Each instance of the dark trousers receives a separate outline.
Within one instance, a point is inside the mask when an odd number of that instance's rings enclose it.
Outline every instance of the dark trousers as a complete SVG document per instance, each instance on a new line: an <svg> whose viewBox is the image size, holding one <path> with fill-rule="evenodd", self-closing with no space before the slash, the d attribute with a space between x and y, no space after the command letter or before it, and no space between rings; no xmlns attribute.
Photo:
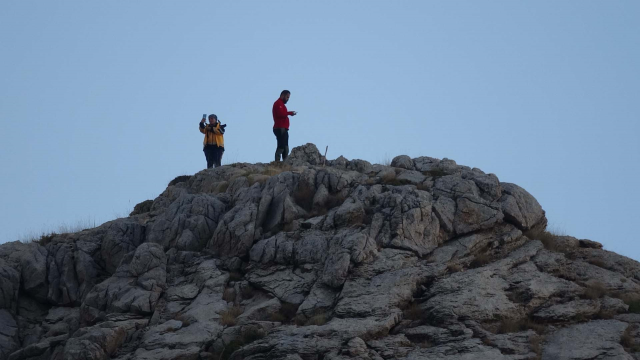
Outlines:
<svg viewBox="0 0 640 360"><path fill-rule="evenodd" d="M288 156L289 149L288 144L288 140L289 136L288 133L288 129L282 128L273 128L273 132L276 137L277 141L277 146L275 154L275 160L276 162L280 161L280 155L282 155L283 162Z"/></svg>
<svg viewBox="0 0 640 360"><path fill-rule="evenodd" d="M221 161L224 150L224 147L220 147L213 145L206 145L203 149L207 163L207 168L209 168L221 166Z"/></svg>

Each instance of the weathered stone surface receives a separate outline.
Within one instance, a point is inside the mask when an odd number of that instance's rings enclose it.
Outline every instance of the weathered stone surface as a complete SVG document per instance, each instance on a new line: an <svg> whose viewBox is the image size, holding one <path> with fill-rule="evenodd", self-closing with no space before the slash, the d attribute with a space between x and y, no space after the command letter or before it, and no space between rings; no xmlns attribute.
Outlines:
<svg viewBox="0 0 640 360"><path fill-rule="evenodd" d="M542 208L535 198L525 190L515 184L507 183L501 183L503 195L501 199L502 209L507 220L517 226L522 230L529 230L542 221L544 221L544 212Z"/></svg>
<svg viewBox="0 0 640 360"><path fill-rule="evenodd" d="M10 312L5 309L0 309L0 357L6 358L17 349L19 345L18 336L18 326L16 322Z"/></svg>
<svg viewBox="0 0 640 360"><path fill-rule="evenodd" d="M457 234L464 234L478 230L491 228L496 224L502 221L504 215L497 206L488 203L479 197L467 196L457 198L456 205L456 211L454 216L453 225L454 229Z"/></svg>
<svg viewBox="0 0 640 360"><path fill-rule="evenodd" d="M179 250L199 251L203 248L214 233L220 219L225 213L225 204L215 197L207 194L183 194L178 198L160 215L156 217L148 227L147 234L147 241L160 244L166 249L174 247Z"/></svg>
<svg viewBox="0 0 640 360"><path fill-rule="evenodd" d="M293 148L291 152L285 161L285 164L288 164L292 166L317 165L322 165L322 156L315 145L311 143L307 143L307 144Z"/></svg>
<svg viewBox="0 0 640 360"><path fill-rule="evenodd" d="M95 286L87 296L82 306L83 318L88 321L93 321L104 316L104 314L114 312L118 313L131 312L139 314L151 314L160 296L166 285L166 258L161 245L152 243L144 243L137 248L135 252L128 255L122 262L114 276Z"/></svg>
<svg viewBox="0 0 640 360"><path fill-rule="evenodd" d="M257 207L253 204L248 204L247 206L239 205L232 209L223 216L207 246L210 249L219 256L224 258L245 256L252 246L256 233L256 226Z"/></svg>
<svg viewBox="0 0 640 360"><path fill-rule="evenodd" d="M101 257L105 264L106 271L111 274L115 272L121 261L124 256L137 248L144 240L145 232L145 228L136 221L127 218L112 221L104 225L105 229L105 233L101 243L100 250Z"/></svg>
<svg viewBox="0 0 640 360"><path fill-rule="evenodd" d="M533 314L535 318L547 321L567 321L578 316L584 316L589 317L597 313L600 309L599 302L591 300L575 300L566 303L553 305L549 307L541 309Z"/></svg>
<svg viewBox="0 0 640 360"><path fill-rule="evenodd" d="M413 170L414 166L413 161L409 156L405 155L399 155L401 156L396 156L391 162L391 166L405 169L409 170Z"/></svg>
<svg viewBox="0 0 640 360"><path fill-rule="evenodd" d="M602 249L602 243L563 235L551 244L526 237L546 227L546 215L533 196L516 185L500 182L497 176L444 159L395 157L391 166L373 165L363 160L341 158L319 165L323 159L312 144L294 149L286 164L276 165L239 163L206 170L169 185L145 212L76 233L55 235L45 245L16 243L0 244L0 357L13 360L114 359L123 360L146 359L346 360L431 359L465 360L474 359L631 359L640 341L640 318L633 314L640 291L640 263Z"/></svg>
<svg viewBox="0 0 640 360"><path fill-rule="evenodd" d="M598 320L580 324L574 325L561 329L547 337L542 354L542 360L606 359L617 360L634 359L631 355L625 352L620 342L621 337L627 327L627 324L616 320Z"/></svg>
<svg viewBox="0 0 640 360"><path fill-rule="evenodd" d="M271 294L276 297L281 301L296 304L301 304L304 300L306 295L310 290L317 278L316 271L302 268L295 269L285 266L274 266L265 268L257 267L249 271L247 278L251 284Z"/></svg>
<svg viewBox="0 0 640 360"><path fill-rule="evenodd" d="M20 273L8 265L4 260L0 259L0 309L7 309L15 311L17 306L18 294L20 286Z"/></svg>
<svg viewBox="0 0 640 360"><path fill-rule="evenodd" d="M409 170L405 170L396 175L396 180L397 180L403 183L408 183L416 185L423 183L426 179L427 177L420 172L419 171Z"/></svg>

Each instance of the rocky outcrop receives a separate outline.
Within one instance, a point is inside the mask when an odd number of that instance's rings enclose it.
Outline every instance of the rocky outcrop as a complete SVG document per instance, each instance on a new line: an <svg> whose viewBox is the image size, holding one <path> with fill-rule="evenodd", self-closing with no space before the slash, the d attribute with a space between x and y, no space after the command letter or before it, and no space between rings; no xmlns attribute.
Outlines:
<svg viewBox="0 0 640 360"><path fill-rule="evenodd" d="M325 161L313 143L293 149L286 162L276 165L238 163L176 178L158 198L137 206L131 215L82 232L52 236L40 242L0 245L0 359L118 359L122 360L163 359L287 359L291 360L470 359L640 359L640 263L603 249L600 243L547 233L545 212L533 196L515 184L500 182L497 176L444 159L399 155L387 166L341 157Z"/></svg>

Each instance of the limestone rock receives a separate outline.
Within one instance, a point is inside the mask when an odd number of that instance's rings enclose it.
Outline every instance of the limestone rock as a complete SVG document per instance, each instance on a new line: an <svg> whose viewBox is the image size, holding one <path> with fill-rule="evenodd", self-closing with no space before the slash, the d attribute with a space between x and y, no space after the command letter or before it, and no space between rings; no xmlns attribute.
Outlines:
<svg viewBox="0 0 640 360"><path fill-rule="evenodd" d="M484 359L512 360L553 359L633 359L640 344L640 317L635 314L640 293L640 263L603 249L601 243L567 236L557 237L552 245L528 237L546 227L545 211L531 194L514 184L500 182L497 176L441 158L397 156L389 167L341 157L325 163L314 144L294 148L283 165L234 163L172 181L164 192L128 217L75 233L55 235L36 243L7 243L0 246L0 358L13 360L68 359L168 360L173 359L291 360Z"/></svg>
<svg viewBox="0 0 640 360"><path fill-rule="evenodd" d="M548 336L542 354L542 360L589 359L601 359L632 360L635 358L626 352L620 343L620 339L627 327L627 324L616 320L597 320L581 324L573 325L558 331Z"/></svg>

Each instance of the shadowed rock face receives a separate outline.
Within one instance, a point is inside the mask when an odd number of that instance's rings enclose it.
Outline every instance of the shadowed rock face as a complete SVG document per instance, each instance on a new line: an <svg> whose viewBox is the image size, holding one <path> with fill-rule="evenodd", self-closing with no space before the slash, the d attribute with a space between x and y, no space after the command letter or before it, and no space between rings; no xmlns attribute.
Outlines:
<svg viewBox="0 0 640 360"><path fill-rule="evenodd" d="M514 184L500 182L498 177L442 158L397 156L388 167L342 157L325 162L313 143L293 149L287 161L277 167L263 164L234 164L204 171L172 183L159 197L136 208L131 217L114 220L93 229L55 236L46 243L11 243L0 245L0 359L39 359L254 359L324 360L436 359L639 359L640 342L640 263L604 250L599 243L545 233L545 211L531 194Z"/></svg>

